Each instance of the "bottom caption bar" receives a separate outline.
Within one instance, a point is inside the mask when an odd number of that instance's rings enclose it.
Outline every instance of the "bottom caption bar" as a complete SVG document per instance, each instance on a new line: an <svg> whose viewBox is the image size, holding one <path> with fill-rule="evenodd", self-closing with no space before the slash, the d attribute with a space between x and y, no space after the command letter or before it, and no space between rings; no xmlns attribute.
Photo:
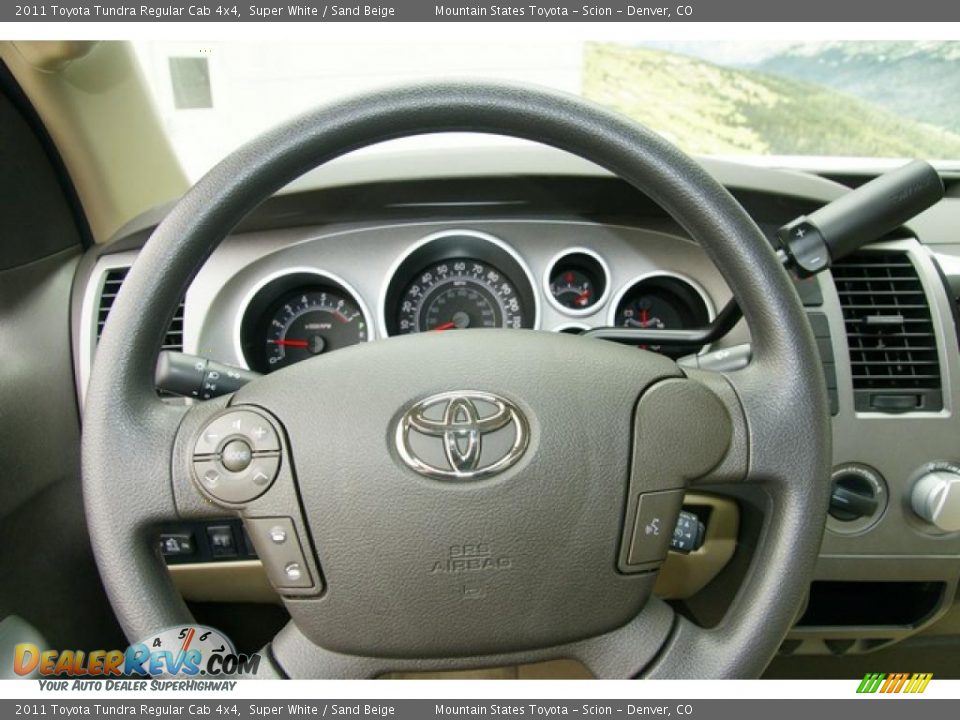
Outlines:
<svg viewBox="0 0 960 720"><path fill-rule="evenodd" d="M779 699L698 700L576 701L515 700L433 700L413 699L365 701L349 700L283 700L257 701L228 699L216 701L191 700L133 701L87 699L72 701L19 702L10 700L0 701L0 719L18 716L63 717L68 718L82 716L141 718L169 717L293 718L312 717L394 718L398 720L424 720L484 716L535 718L565 716L642 716L730 720L757 717L766 720L776 713L777 720L807 720L826 712L830 718L842 711L845 720L903 718L905 702L915 703L909 710L911 720L956 716L958 701L945 699L909 700L901 696L882 701L865 700L861 694L859 699L803 700Z"/></svg>

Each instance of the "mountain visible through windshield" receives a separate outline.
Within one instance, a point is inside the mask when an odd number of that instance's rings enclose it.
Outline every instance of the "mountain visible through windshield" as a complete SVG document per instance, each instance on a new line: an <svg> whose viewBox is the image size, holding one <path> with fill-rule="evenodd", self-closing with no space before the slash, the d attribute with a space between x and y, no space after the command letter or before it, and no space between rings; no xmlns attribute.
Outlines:
<svg viewBox="0 0 960 720"><path fill-rule="evenodd" d="M883 158L923 157L941 159L960 158L960 43L896 43L840 42L781 47L726 49L723 43L680 44L646 47L592 43L584 45L583 95L660 131L689 152L706 155L841 156Z"/></svg>

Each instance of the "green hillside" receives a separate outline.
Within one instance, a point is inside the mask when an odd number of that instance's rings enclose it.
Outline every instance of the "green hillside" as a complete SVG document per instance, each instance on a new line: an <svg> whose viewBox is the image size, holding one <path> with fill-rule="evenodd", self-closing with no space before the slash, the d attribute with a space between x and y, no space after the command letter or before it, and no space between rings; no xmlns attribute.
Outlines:
<svg viewBox="0 0 960 720"><path fill-rule="evenodd" d="M922 157L930 159L960 158L960 135L902 117L871 103L820 85L751 70L726 68L688 56L623 45L591 43L584 47L583 95L655 129L691 153L710 154L839 155L869 157Z"/></svg>
<svg viewBox="0 0 960 720"><path fill-rule="evenodd" d="M960 42L858 42L819 43L795 46L766 59L754 68L761 71L821 84L866 99L899 115L917 120L955 132L960 132Z"/></svg>

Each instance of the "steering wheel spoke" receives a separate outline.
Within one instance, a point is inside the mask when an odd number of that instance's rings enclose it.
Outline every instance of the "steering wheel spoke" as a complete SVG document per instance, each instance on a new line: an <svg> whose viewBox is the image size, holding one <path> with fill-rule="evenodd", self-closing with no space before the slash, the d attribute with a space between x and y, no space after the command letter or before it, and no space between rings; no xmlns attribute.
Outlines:
<svg viewBox="0 0 960 720"><path fill-rule="evenodd" d="M812 478L825 473L826 463L830 453L828 404L825 385L820 375L801 383L793 381L783 374L793 372L779 363L755 359L750 365L738 371L720 374L730 389L725 394L729 407L739 407L738 419L736 465L745 472L745 481L796 488L806 478ZM800 327L798 334L810 333L806 327ZM802 424L799 418L807 418Z"/></svg>
<svg viewBox="0 0 960 720"><path fill-rule="evenodd" d="M748 367L732 373L693 372L689 373L715 388L735 419L732 446L724 461L699 481L722 483L739 480L761 485L767 500L763 528L755 547L744 582L720 623L708 630L680 617L661 657L644 672L647 678L668 678L693 675L692 658L698 659L695 674L704 677L758 677L781 641L779 634L754 632L742 621L745 616L758 627L791 625L807 588L808 575L797 568L812 568L816 559L824 523L812 520L809 508L811 491L816 493L818 511L826 509L827 499L821 485L829 455L828 419L826 394L821 377L801 385L784 376L782 366L766 356L756 360ZM749 643L756 652L745 659L718 649L744 647ZM796 417L807 417L815 426L797 428Z"/></svg>

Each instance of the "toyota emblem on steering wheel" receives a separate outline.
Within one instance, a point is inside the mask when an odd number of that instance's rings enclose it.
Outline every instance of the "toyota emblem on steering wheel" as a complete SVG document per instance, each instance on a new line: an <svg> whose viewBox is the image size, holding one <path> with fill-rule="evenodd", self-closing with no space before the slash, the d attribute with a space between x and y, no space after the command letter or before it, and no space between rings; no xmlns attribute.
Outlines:
<svg viewBox="0 0 960 720"><path fill-rule="evenodd" d="M466 391L443 393L431 396L415 404L401 418L396 431L397 449L403 461L416 472L432 478L460 480L480 479L500 472L512 466L523 454L528 444L529 432L525 418L513 403L493 393Z"/></svg>

